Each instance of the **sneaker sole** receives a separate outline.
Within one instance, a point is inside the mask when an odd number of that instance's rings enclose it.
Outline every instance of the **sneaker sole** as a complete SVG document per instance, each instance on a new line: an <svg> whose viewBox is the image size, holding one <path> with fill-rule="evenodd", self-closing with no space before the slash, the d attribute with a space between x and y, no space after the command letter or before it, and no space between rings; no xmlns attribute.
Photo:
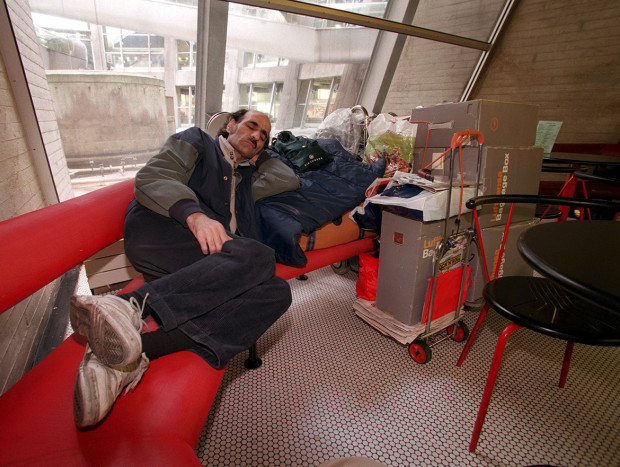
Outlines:
<svg viewBox="0 0 620 467"><path fill-rule="evenodd" d="M76 375L76 379L73 398L74 419L77 427L82 428L91 427L99 422L99 410L97 389L94 381L94 377L87 369L80 366Z"/></svg>
<svg viewBox="0 0 620 467"><path fill-rule="evenodd" d="M100 307L89 297L72 297L71 302L70 319L73 330L86 337L92 350L101 363L113 367L125 366L136 361L141 354L141 340L139 334L128 319L120 312Z"/></svg>

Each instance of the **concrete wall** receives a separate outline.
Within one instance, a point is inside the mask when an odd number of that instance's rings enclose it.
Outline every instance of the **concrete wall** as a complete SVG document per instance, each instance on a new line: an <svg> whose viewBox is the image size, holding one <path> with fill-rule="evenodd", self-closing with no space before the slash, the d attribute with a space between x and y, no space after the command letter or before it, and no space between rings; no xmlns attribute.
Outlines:
<svg viewBox="0 0 620 467"><path fill-rule="evenodd" d="M470 99L482 98L513 102L531 103L539 106L539 119L564 122L556 142L567 143L618 143L620 139L620 120L617 116L620 105L620 33L620 3L601 0L584 1L559 0L552 2L541 0L523 0L517 3L482 76ZM410 114L412 107L460 100L465 79L471 72L471 66L479 52L409 37L397 69L383 109L405 115ZM418 10L426 27L440 28L448 13L444 8L435 8L436 2L427 2L432 8ZM485 8L479 8L483 2L455 1L451 2L449 14L462 16L485 14ZM459 30L449 32L462 35L475 33L475 17ZM432 66L425 60L433 56Z"/></svg>
<svg viewBox="0 0 620 467"><path fill-rule="evenodd" d="M42 187L48 180L40 179L46 176L50 179L52 173L58 177L57 184L58 197L65 199L73 196L58 134L52 107L38 50L27 1L6 1L20 46L24 50L20 64L13 60L7 65L13 45L4 44L0 58L0 221L43 207L48 204ZM34 359L39 341L51 310L51 303L56 293L57 283L53 282L0 315L0 393L4 393L14 383L30 368ZM37 109L37 118L41 124L45 149L50 159L49 168L45 160L46 173L42 173L35 158L46 157L42 151L34 151L28 133L34 133L19 111L18 99L28 99L28 105L31 98ZM31 82L29 90L17 96L13 89L13 80L7 71L10 65L13 75L16 71L28 74Z"/></svg>
<svg viewBox="0 0 620 467"><path fill-rule="evenodd" d="M47 79L55 101L59 127L69 168L88 168L92 160L97 168L99 164L119 166L121 157L137 158L139 162L144 162L160 149L169 132L164 84L163 80L140 75L114 74L92 71L47 71Z"/></svg>
<svg viewBox="0 0 620 467"><path fill-rule="evenodd" d="M514 16L498 44L492 62L474 93L474 97L535 103L539 106L539 119L564 121L557 141L561 143L620 143L620 58L620 3L601 0L580 1L560 0L549 2L542 0L527 0L517 4Z"/></svg>

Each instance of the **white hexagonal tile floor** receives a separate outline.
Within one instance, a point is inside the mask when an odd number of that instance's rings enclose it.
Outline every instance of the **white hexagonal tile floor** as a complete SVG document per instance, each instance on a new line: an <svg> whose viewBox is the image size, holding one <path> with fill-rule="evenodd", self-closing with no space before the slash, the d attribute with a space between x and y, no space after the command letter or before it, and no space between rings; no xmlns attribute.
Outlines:
<svg viewBox="0 0 620 467"><path fill-rule="evenodd" d="M565 343L522 329L511 335L476 453L468 453L468 446L496 340L507 321L490 311L470 354L460 369L455 365L464 344L446 340L433 347L433 358L423 366L410 359L407 348L363 322L354 312L356 274L335 275L329 267L310 273L306 281L290 280L294 304L258 342L258 352L264 363L258 370L244 368L245 352L231 360L196 451L199 458L208 466L317 466L332 459L360 457L375 460L386 466L518 466L541 465L566 466L620 466L620 348L576 346L566 388L557 387ZM478 313L468 311L464 319L471 329Z"/></svg>

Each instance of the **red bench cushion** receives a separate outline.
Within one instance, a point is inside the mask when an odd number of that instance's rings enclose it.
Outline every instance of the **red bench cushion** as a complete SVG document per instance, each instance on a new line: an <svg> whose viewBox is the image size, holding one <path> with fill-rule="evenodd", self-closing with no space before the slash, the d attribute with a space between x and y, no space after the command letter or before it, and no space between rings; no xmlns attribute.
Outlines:
<svg viewBox="0 0 620 467"><path fill-rule="evenodd" d="M192 352L179 352L153 361L135 391L119 398L107 418L96 429L78 430L73 421L72 397L76 371L84 353L84 343L81 336L71 336L0 398L0 410L2 425L0 429L0 451L3 463L20 462L38 457L55 456L66 459L70 464L98 463L103 451L110 464L129 465L130 456L138 464L144 465L144 449L132 449L130 440L136 441L136 446L146 445L140 441L148 438L169 439L169 445L156 447L171 457L174 453L173 445L186 444L191 452L196 445L225 370L215 370ZM184 448L178 452L182 459L187 456Z"/></svg>

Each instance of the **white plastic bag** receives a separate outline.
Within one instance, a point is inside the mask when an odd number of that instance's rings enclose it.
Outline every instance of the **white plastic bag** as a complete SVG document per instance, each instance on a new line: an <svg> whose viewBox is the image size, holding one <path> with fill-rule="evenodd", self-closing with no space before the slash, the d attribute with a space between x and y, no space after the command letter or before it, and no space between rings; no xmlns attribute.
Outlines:
<svg viewBox="0 0 620 467"><path fill-rule="evenodd" d="M425 222L445 219L449 185L442 183L432 182L422 179L416 175L400 172L396 172L382 193L367 197L363 205L354 209L351 214L351 219L354 214L364 215L365 207L370 203L403 207L407 209L420 220ZM461 197L461 187L452 187L449 217L470 211L466 206L467 200L476 196L475 187L464 187ZM391 188L400 188L401 194L390 196ZM459 199L461 205L459 210Z"/></svg>

